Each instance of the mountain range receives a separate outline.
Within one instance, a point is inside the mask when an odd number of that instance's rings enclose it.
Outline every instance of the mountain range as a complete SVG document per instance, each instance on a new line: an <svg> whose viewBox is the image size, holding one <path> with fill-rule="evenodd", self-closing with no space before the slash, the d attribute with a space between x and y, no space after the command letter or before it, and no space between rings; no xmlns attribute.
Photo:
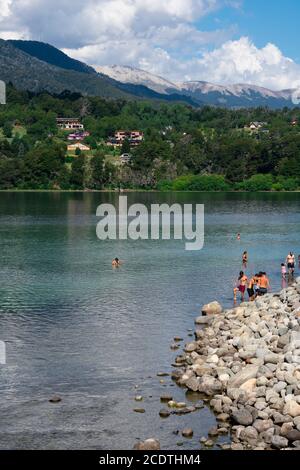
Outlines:
<svg viewBox="0 0 300 470"><path fill-rule="evenodd" d="M205 104L228 107L232 108L237 107L249 107L268 106L271 108L280 108L286 106L291 107L295 106L292 101L292 96L295 90L272 91L266 88L248 84L239 84L223 86L203 81L191 81L179 83L174 83L161 77L139 69L127 66L113 65L115 66L101 66L95 67L98 72L105 74L123 83L142 84L160 93L170 94L175 93L188 96L200 104Z"/></svg>
<svg viewBox="0 0 300 470"><path fill-rule="evenodd" d="M117 65L113 66L98 66L93 67L70 57L63 52L51 45L37 41L5 40L0 39L0 79L7 83L11 82L17 88L34 92L47 91L58 94L67 90L85 95L98 96L105 98L134 100L132 99L145 99L172 102L183 102L193 106L212 105L233 108L267 106L271 108L294 107L292 95L295 90L274 91L253 85L241 84L223 86L203 81L190 81L179 83L175 83L167 79L137 68Z"/></svg>

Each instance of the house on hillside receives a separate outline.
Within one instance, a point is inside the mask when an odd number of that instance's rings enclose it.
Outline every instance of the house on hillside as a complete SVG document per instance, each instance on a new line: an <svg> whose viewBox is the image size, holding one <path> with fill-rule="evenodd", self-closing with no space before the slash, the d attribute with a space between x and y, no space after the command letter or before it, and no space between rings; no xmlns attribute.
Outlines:
<svg viewBox="0 0 300 470"><path fill-rule="evenodd" d="M84 130L84 126L83 125L78 118L57 118L56 120L57 126L59 129L64 130Z"/></svg>
<svg viewBox="0 0 300 470"><path fill-rule="evenodd" d="M76 142L76 143L68 145L67 148L68 151L72 152L76 152L77 149L79 149L83 152L92 150L91 149L90 146L84 144L79 142Z"/></svg>
<svg viewBox="0 0 300 470"><path fill-rule="evenodd" d="M133 147L138 145L143 141L144 137L144 133L141 131L125 131L121 130L115 132L114 136L109 138L107 142L107 145L115 147L121 147L125 140L128 140L129 144Z"/></svg>
<svg viewBox="0 0 300 470"><path fill-rule="evenodd" d="M84 132L76 131L78 132L71 133L68 135L67 140L72 141L83 141L86 137L90 136L90 132L86 131L82 131Z"/></svg>
<svg viewBox="0 0 300 470"><path fill-rule="evenodd" d="M249 124L249 126L245 126L244 129L248 131L255 132L262 131L260 130L265 130L268 124L269 123L264 122L254 121Z"/></svg>

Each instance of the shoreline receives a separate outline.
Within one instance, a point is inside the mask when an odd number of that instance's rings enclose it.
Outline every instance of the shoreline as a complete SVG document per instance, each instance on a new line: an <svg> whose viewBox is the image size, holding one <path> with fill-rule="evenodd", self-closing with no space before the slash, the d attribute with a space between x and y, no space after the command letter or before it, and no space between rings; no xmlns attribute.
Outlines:
<svg viewBox="0 0 300 470"><path fill-rule="evenodd" d="M195 340L185 345L180 355L176 357L172 377L177 385L197 394L206 396L206 403L216 415L217 426L208 431L208 436L200 440L204 448L213 447L219 437L229 434L230 443L216 444L224 450L300 450L300 276L292 285L278 293L270 294L258 298L253 302L245 302L234 308L224 310L217 301L203 307L201 316L194 321L197 326L194 332Z"/></svg>
<svg viewBox="0 0 300 470"><path fill-rule="evenodd" d="M194 193L207 194L247 194L251 195L256 194L296 194L300 193L300 190L290 191L247 191L243 190L239 191L230 190L226 191L199 191L195 190L191 191L177 190L165 190L165 191L153 189L125 189L121 191L113 189L91 190L90 189L86 190L82 189L78 190L74 189L69 189L65 190L61 189L15 189L0 189L0 193L64 193L82 193L86 194L91 193L113 193L117 194L130 193L158 193L165 194L169 193L182 194L190 194Z"/></svg>

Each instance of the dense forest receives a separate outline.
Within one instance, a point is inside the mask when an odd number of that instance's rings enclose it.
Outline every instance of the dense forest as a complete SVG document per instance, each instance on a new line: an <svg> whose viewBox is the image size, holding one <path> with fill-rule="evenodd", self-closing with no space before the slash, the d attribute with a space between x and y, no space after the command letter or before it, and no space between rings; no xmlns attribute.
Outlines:
<svg viewBox="0 0 300 470"><path fill-rule="evenodd" d="M300 109L271 110L264 108L231 110L214 107L195 108L182 104L151 103L143 101L107 100L97 97L85 97L67 92L57 95L45 93L36 94L18 91L9 84L7 91L7 105L0 105L0 189L73 189L134 188L172 190L238 190L255 191L259 190L288 191L300 189ZM77 151L72 157L67 153L67 133L57 128L56 117L79 117L90 134L84 141L91 149L88 153ZM119 129L144 131L144 141L135 148L129 148L129 142L125 141L122 148L114 149L106 145L107 138ZM125 152L133 154L128 164L120 164L119 155ZM264 125L255 132L246 128L252 122L260 122Z"/></svg>

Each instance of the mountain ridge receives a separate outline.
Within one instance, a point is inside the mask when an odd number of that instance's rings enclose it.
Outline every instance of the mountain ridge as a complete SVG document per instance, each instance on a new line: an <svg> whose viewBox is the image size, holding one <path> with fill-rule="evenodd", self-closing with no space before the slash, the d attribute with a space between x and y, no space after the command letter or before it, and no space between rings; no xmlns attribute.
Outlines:
<svg viewBox="0 0 300 470"><path fill-rule="evenodd" d="M290 107L295 106L292 100L292 95L295 90L283 90L275 91L261 86L244 83L239 83L231 85L221 85L199 80L188 81L179 83L174 83L164 78L134 67L113 65L114 66L102 66L97 68L115 79L124 83L129 83L133 77L135 84L139 83L139 74L140 76L140 83L146 83L149 88L155 89L159 86L162 93L177 93L186 95L197 101L207 104L216 105L224 105L229 107L262 106L269 106L274 108L288 106Z"/></svg>
<svg viewBox="0 0 300 470"><path fill-rule="evenodd" d="M7 83L11 82L17 89L25 90L37 93L44 91L56 94L60 94L68 90L73 93L79 93L85 96L99 96L106 99L143 99L160 100L170 102L184 102L197 107L198 103L188 96L172 94L164 95L142 86L121 83L108 76L97 72L91 67L83 63L70 58L66 55L49 44L32 41L22 41L22 48L14 46L14 41L0 39L0 79ZM52 56L48 57L46 53L50 48ZM37 55L45 59L41 60ZM35 49L38 44L38 51ZM27 52L23 51L26 47Z"/></svg>
<svg viewBox="0 0 300 470"><path fill-rule="evenodd" d="M253 107L264 106L275 109L285 107L295 107L292 98L294 90L285 90L275 91L255 85L247 84L220 85L205 81L198 80L175 83L165 78L135 67L118 65L110 66L91 66L72 58L52 45L37 41L6 40L0 39L0 80L13 83L17 88L34 92L46 91L59 94L67 90L73 93L117 99L140 99L159 100L167 102L184 102L189 105L197 107L207 105L232 108Z"/></svg>

